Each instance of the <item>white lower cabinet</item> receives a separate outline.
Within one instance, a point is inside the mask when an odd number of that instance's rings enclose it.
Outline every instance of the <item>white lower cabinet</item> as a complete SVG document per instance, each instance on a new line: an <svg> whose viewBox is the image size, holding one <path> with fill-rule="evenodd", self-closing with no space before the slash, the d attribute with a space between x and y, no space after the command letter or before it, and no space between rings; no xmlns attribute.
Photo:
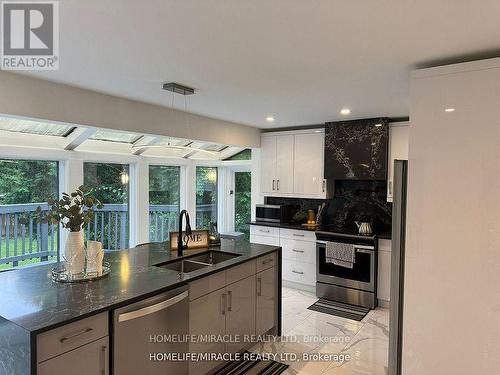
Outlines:
<svg viewBox="0 0 500 375"><path fill-rule="evenodd" d="M250 242L253 243L262 244L266 245L279 246L279 234L280 228L268 226L252 225L250 227Z"/></svg>
<svg viewBox="0 0 500 375"><path fill-rule="evenodd" d="M391 268L391 240L379 240L378 255L378 278L377 295L380 303L381 300L383 306L384 302L389 304L390 298L390 290Z"/></svg>
<svg viewBox="0 0 500 375"><path fill-rule="evenodd" d="M252 225L250 233L250 241L254 243L281 246L282 248L282 279L285 283L290 281L294 286L299 288L303 286L305 290L312 290L316 284L316 236L314 231L300 230Z"/></svg>
<svg viewBox="0 0 500 375"><path fill-rule="evenodd" d="M298 240L280 239L280 244L282 248L282 254L283 258L292 261L296 261L310 264L315 267L316 261L316 245L314 242L302 241Z"/></svg>
<svg viewBox="0 0 500 375"><path fill-rule="evenodd" d="M313 264L306 263L298 261L294 261L283 259L283 265L282 276L284 281L290 281L296 283L302 284L309 287L314 287L316 282L316 270Z"/></svg>
<svg viewBox="0 0 500 375"><path fill-rule="evenodd" d="M282 248L283 266L283 280L304 285L308 289L314 288L316 283L316 238L314 232L288 229L284 229L280 231L280 244Z"/></svg>
<svg viewBox="0 0 500 375"><path fill-rule="evenodd" d="M251 234L250 237L250 242L253 243L266 245L279 246L279 237L271 237L253 234Z"/></svg>

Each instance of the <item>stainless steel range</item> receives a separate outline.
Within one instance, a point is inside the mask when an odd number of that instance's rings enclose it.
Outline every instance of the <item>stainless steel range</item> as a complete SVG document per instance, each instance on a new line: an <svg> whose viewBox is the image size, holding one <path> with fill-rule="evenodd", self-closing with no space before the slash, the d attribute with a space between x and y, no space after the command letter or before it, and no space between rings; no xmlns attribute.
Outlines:
<svg viewBox="0 0 500 375"><path fill-rule="evenodd" d="M377 304L377 275L378 261L376 236L363 236L351 234L317 231L317 273L316 296L338 302L370 308L375 308ZM343 246L352 252L352 262L336 262L331 258L332 254L326 250L334 244Z"/></svg>

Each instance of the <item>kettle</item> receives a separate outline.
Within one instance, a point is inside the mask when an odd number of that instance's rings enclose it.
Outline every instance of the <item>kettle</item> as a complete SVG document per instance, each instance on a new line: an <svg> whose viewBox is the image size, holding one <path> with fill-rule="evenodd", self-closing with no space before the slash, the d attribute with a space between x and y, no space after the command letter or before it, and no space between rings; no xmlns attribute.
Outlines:
<svg viewBox="0 0 500 375"><path fill-rule="evenodd" d="M356 226L357 224L358 229L358 233L361 235L371 235L372 233L372 226L370 222L363 222L355 221Z"/></svg>

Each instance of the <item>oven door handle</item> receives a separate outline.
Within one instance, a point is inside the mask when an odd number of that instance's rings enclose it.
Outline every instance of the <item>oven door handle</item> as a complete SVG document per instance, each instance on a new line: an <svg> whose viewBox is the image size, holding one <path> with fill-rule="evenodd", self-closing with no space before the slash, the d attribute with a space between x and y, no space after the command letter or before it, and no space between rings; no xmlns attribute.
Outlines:
<svg viewBox="0 0 500 375"><path fill-rule="evenodd" d="M360 253L371 254L373 253L373 250L369 251L371 250L362 249L358 248L356 248L356 252Z"/></svg>
<svg viewBox="0 0 500 375"><path fill-rule="evenodd" d="M354 245L356 251L365 253L370 252L372 252L376 249L372 246L366 245ZM327 241L319 240L316 241L317 244L326 245L327 243Z"/></svg>

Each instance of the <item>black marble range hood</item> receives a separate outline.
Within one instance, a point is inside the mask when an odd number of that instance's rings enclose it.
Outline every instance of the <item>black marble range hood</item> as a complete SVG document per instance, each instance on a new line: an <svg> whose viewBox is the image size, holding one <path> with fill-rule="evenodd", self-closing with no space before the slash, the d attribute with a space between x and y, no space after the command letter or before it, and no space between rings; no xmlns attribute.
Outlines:
<svg viewBox="0 0 500 375"><path fill-rule="evenodd" d="M325 123L325 176L328 188L328 197L334 197L336 180L356 180L385 181L387 177L387 168L389 131L388 118L374 118L368 119L334 122Z"/></svg>

